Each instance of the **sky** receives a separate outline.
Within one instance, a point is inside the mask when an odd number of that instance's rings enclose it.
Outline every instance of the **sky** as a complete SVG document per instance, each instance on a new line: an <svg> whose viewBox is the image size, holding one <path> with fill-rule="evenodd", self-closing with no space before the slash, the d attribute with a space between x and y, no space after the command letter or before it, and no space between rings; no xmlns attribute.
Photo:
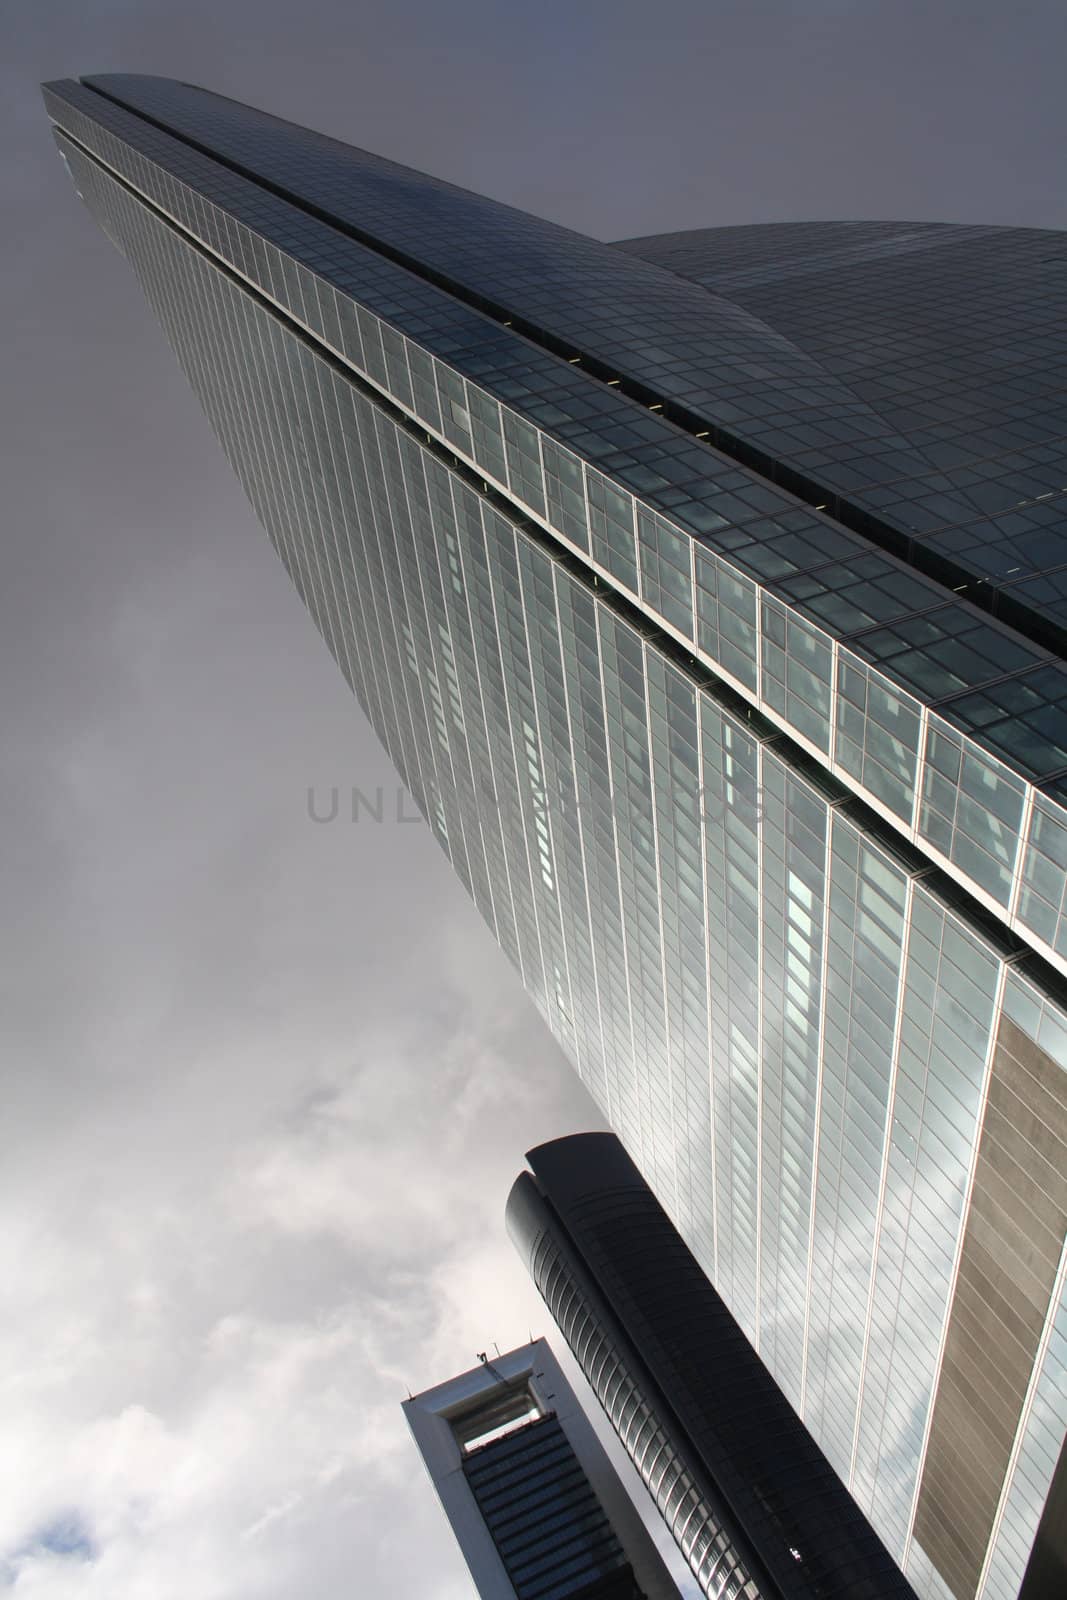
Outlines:
<svg viewBox="0 0 1067 1600"><path fill-rule="evenodd" d="M601 1122L422 824L345 820L344 796L397 783L224 461L127 268L78 202L52 145L37 82L99 71L159 72L210 87L606 239L752 220L884 217L1067 227L1063 170L1067 9L1051 4L629 0L450 0L6 0L0 53L3 540L0 622L4 827L0 836L3 1162L0 1171L0 1591L24 1600L377 1600L470 1600L473 1591L406 1432L400 1399L474 1364L476 1352L553 1331L503 1230L503 1200L529 1146ZM315 821L336 785L343 800L336 822Z"/></svg>

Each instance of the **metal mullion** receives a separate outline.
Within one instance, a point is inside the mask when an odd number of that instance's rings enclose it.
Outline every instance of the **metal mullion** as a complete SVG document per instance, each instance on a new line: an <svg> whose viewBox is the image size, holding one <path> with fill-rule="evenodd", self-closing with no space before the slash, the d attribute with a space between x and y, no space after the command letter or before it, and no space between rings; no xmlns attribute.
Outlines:
<svg viewBox="0 0 1067 1600"><path fill-rule="evenodd" d="M548 803L547 776L545 761L545 743L541 727L541 717L538 705L538 680L531 658L530 667L531 686L539 760L545 796L545 819L551 855L556 917L559 924L560 953L564 966L571 1019L574 1011L573 983L565 929L565 920L562 914L559 865L551 809ZM521 560L516 560L516 570L520 600L525 620L532 613L527 599ZM552 571L553 563L549 563L549 580L555 593ZM572 1019L571 1030L576 1035Z"/></svg>
<svg viewBox="0 0 1067 1600"><path fill-rule="evenodd" d="M359 507L359 497L355 492L352 450L358 447L362 471L364 509L358 516L359 533L365 554L366 592L369 596L384 660L403 660L404 654L384 573L378 511L374 502L373 479L367 463L366 428L362 425L357 404L355 439L350 440L343 427L341 432L355 504ZM383 722L400 752L401 760L396 762L407 782L409 774L415 775L423 790L424 799L438 788L437 759L430 739L424 745L432 774L432 789L427 785L412 718L406 683L403 687L407 723L401 718L394 681L395 673L383 672L387 694L382 695ZM370 425L374 430L376 409L372 401L359 397L370 412ZM380 573L381 605L375 578L375 557L371 542L377 549L377 569ZM388 615L389 629L382 622L382 607ZM388 643L391 634L396 649L389 650ZM389 750L389 736L383 740ZM384 475L384 464L377 453ZM375 680L379 672L374 664Z"/></svg>
<svg viewBox="0 0 1067 1600"><path fill-rule="evenodd" d="M459 801L459 787L457 783L456 788L457 801L456 810L463 825L463 836L469 869L473 853L466 831L473 824L477 828L478 846L489 894L490 910L495 932L496 912L493 891L493 875L486 846L481 807L475 803L470 819L466 816ZM444 617L450 640L452 639L452 618L458 602L451 584L444 581L440 545L440 532L433 516L431 499L426 484L428 513L434 545L433 556L436 567ZM459 533L459 519L456 513L454 492L452 497L457 557L463 574L464 590L461 613L459 619L460 631L474 640L474 627L466 592L466 576ZM467 727L468 719L475 720L465 703L463 707L464 727L462 741L471 794L477 799L478 785ZM478 696L476 709L484 727L485 713L481 693L480 679L477 674L477 653L472 651L475 667L475 690ZM426 601L426 593L421 564L416 563L424 611L429 620L429 608ZM404 488L410 524L414 530L416 525L405 479ZM403 570L403 565L398 547L398 562ZM456 762L453 758L452 764L455 781ZM453 739L450 734L450 754ZM459 659L453 646L453 655ZM473 895L473 876L472 872L472 899ZM479 518L481 509L479 502Z"/></svg>
<svg viewBox="0 0 1067 1600"><path fill-rule="evenodd" d="M890 1161L894 1106L899 1066L915 884L915 878L910 875L906 881L901 951L895 1002L894 1030L890 1054L890 1076L887 1094L885 1120L869 1279L850 1462L846 1486L851 1489L854 1482L859 1445L867 1364L873 1320L876 1287L878 1279L878 1261Z"/></svg>

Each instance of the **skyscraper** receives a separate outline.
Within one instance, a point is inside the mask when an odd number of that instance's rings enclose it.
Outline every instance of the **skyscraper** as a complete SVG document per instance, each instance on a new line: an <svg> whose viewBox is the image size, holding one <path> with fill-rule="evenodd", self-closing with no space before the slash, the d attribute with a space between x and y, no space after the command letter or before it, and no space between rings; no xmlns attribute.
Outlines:
<svg viewBox="0 0 1067 1600"><path fill-rule="evenodd" d="M915 1600L908 1584L815 1444L615 1136L596 1132L554 1140L528 1153L532 1172L520 1173L507 1202L508 1229L539 1290L707 1596L746 1594L746 1583L763 1600Z"/></svg>
<svg viewBox="0 0 1067 1600"><path fill-rule="evenodd" d="M1067 1091L1067 667L1064 663L1064 391L1067 237L1033 230L880 223L730 228L608 246L193 87L163 79L112 76L45 87L58 145L89 208L126 255L306 606L443 848L547 1021L725 1302L923 1600L1008 1600L1019 1592L1064 1439Z"/></svg>
<svg viewBox="0 0 1067 1600"><path fill-rule="evenodd" d="M407 1400L403 1411L482 1600L678 1600L678 1590L545 1340L539 1339Z"/></svg>

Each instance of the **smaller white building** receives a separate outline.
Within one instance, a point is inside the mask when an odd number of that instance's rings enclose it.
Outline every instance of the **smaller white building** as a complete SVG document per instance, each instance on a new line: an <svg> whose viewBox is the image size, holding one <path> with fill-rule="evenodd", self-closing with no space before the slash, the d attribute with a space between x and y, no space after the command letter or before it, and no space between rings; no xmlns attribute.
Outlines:
<svg viewBox="0 0 1067 1600"><path fill-rule="evenodd" d="M678 1591L642 1520L545 1340L538 1339L420 1394L404 1403L405 1416L482 1600L678 1600Z"/></svg>

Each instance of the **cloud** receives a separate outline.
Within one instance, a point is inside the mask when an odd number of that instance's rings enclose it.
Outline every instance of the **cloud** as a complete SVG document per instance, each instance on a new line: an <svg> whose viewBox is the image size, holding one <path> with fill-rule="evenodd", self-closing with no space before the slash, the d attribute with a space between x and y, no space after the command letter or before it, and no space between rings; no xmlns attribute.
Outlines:
<svg viewBox="0 0 1067 1600"><path fill-rule="evenodd" d="M350 1594L353 1569L376 1576L364 1593L458 1596L466 1593L448 1532L439 1524L398 1406L406 1391L462 1369L487 1342L516 1343L544 1324L537 1299L502 1232L502 1203L529 1133L541 1136L559 1067L521 1009L452 991L453 1031L442 1034L435 1006L396 1029L388 1015L368 1014L349 1065L277 1060L277 1044L253 1028L238 1059L217 1059L215 1072L239 1076L246 1098L243 1128L225 1111L215 1130L210 1080L202 1074L156 1078L152 1091L128 1104L120 1144L99 1161L92 1103L74 1107L81 1137L67 1140L64 1173L45 1171L0 1232L5 1312L0 1348L6 1429L0 1443L0 1544L9 1586L20 1596L270 1596ZM256 1057L271 1088L265 1108L255 1105ZM576 1087L563 1082L564 1100L581 1105Z"/></svg>

